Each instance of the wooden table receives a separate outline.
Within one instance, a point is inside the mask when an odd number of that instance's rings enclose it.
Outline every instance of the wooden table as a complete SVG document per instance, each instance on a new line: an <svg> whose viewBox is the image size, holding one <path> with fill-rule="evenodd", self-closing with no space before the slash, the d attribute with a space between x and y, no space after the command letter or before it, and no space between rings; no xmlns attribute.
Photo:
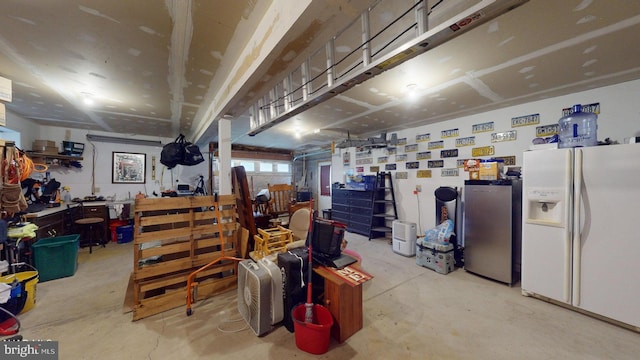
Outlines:
<svg viewBox="0 0 640 360"><path fill-rule="evenodd" d="M343 342L363 327L362 294L362 284L353 286L330 270L322 266L316 266L313 271L324 279L324 306L330 311L334 318L334 324L331 330L332 337L341 343ZM361 269L360 263L350 265L356 269Z"/></svg>

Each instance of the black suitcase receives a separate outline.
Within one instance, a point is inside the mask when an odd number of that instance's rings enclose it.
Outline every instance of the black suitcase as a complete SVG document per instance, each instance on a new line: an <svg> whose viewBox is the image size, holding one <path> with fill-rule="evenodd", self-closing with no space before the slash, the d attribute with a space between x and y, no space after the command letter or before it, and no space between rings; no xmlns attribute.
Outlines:
<svg viewBox="0 0 640 360"><path fill-rule="evenodd" d="M305 303L307 294L308 266L308 249L304 247L292 249L287 252L277 254L277 263L283 275L283 298L284 314L283 323L289 332L294 332L294 326L291 312L297 305Z"/></svg>

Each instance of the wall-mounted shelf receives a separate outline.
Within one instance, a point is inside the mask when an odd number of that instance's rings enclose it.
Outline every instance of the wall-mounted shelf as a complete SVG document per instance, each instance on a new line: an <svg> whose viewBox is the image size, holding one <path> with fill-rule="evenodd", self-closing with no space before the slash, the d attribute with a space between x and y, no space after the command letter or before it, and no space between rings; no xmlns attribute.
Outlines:
<svg viewBox="0 0 640 360"><path fill-rule="evenodd" d="M58 160L62 164L67 163L71 161L82 161L84 157L77 156L73 156L56 154L52 154L42 153L30 151L26 151L27 155L35 162L44 161L45 163L49 163L53 160Z"/></svg>

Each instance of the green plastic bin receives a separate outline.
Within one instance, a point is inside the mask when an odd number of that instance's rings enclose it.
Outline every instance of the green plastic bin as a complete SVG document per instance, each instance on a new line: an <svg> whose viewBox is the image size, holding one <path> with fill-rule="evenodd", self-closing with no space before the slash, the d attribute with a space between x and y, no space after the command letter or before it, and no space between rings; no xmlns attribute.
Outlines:
<svg viewBox="0 0 640 360"><path fill-rule="evenodd" d="M73 276L77 268L77 259L79 244L79 234L60 236L40 239L32 245L35 266L38 271L40 282L52 280L65 277Z"/></svg>

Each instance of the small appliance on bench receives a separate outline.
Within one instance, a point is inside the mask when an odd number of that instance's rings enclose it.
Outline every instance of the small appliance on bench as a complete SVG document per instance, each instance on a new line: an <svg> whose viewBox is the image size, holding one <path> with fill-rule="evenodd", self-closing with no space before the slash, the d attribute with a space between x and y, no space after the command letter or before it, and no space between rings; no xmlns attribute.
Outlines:
<svg viewBox="0 0 640 360"><path fill-rule="evenodd" d="M191 196L193 195L193 191L190 190L190 186L187 184L178 184L177 187L177 195L180 196Z"/></svg>

